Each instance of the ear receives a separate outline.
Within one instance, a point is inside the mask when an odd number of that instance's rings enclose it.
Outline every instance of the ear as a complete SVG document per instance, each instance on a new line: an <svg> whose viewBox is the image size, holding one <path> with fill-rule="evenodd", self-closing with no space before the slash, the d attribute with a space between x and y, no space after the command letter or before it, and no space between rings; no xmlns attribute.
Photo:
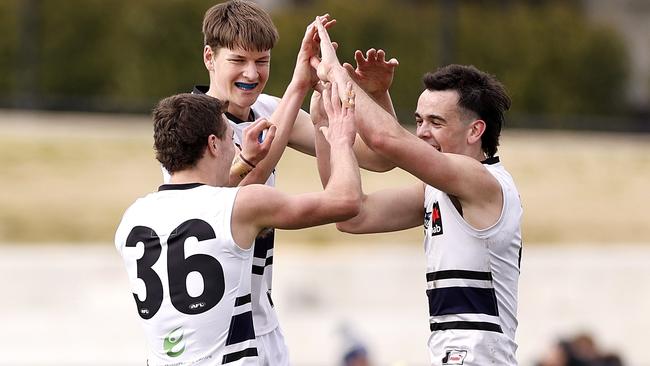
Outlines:
<svg viewBox="0 0 650 366"><path fill-rule="evenodd" d="M208 137L207 152L212 155L217 156L221 153L220 152L218 146L218 138L213 134L212 134Z"/></svg>
<svg viewBox="0 0 650 366"><path fill-rule="evenodd" d="M481 137L485 131L486 125L485 121L479 119L474 121L470 123L468 131L468 135L467 140L468 144L472 145L478 142L480 143Z"/></svg>
<svg viewBox="0 0 650 366"><path fill-rule="evenodd" d="M213 62L215 55L212 49L209 45L205 45L204 47L203 56L204 65L208 71L214 71L214 66Z"/></svg>

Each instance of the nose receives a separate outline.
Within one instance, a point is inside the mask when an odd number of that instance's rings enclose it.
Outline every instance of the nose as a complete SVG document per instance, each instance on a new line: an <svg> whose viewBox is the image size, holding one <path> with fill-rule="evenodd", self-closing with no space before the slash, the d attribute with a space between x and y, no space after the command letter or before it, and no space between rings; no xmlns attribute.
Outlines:
<svg viewBox="0 0 650 366"><path fill-rule="evenodd" d="M257 65L253 62L248 62L243 72L243 76L249 80L257 80L259 73L257 69Z"/></svg>
<svg viewBox="0 0 650 366"><path fill-rule="evenodd" d="M429 129L425 127L425 124L423 123L416 128L416 135L418 138L425 139L431 137L431 134Z"/></svg>

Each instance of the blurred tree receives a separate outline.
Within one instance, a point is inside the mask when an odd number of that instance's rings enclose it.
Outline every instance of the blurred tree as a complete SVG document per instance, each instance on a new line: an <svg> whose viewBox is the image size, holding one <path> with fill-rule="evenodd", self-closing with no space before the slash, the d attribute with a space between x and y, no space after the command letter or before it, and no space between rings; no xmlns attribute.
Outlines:
<svg viewBox="0 0 650 366"><path fill-rule="evenodd" d="M353 54L356 49L381 48L400 62L391 92L401 121L409 123L421 88L421 75L446 62L473 64L499 77L512 93L514 114L562 116L581 114L609 115L627 112L623 90L628 71L628 61L622 40L613 31L595 26L586 20L579 1L529 0L474 1L380 0L329 0L326 7L319 1L301 1L299 5L273 8L272 15L280 33L280 42L273 51L271 76L267 89L270 94L281 95L290 78L299 44L307 24L318 14L329 12L340 22L331 30L332 38L340 44L339 53L341 60L354 64ZM156 100L164 96L189 90L193 84L208 82L202 59L201 23L204 12L216 2L212 0L181 1L71 0L3 0L0 4L0 96L1 105L20 106L12 102L20 94L30 93L40 98L41 107L70 109L148 111ZM31 8L33 13L19 16L21 9ZM21 40L30 38L37 41L24 45Z"/></svg>
<svg viewBox="0 0 650 366"><path fill-rule="evenodd" d="M504 8L470 5L464 6L460 17L462 25L459 40L459 63L471 63L498 76L510 90L513 98L513 111L537 114L565 115L570 114L613 114L622 112L625 108L624 87L628 62L623 44L612 31L595 27L587 22L574 7L552 2L547 5L531 7L518 4Z"/></svg>
<svg viewBox="0 0 650 366"><path fill-rule="evenodd" d="M119 50L108 42L111 29L111 20L119 2L104 2L100 0L70 0L63 2L51 0L41 0L39 10L41 22L39 35L41 46L37 72L39 78L36 93L46 98L46 107L63 104L69 108L84 108L87 99L108 96L107 89L116 70L115 65L112 61L111 53Z"/></svg>
<svg viewBox="0 0 650 366"><path fill-rule="evenodd" d="M121 50L113 56L116 68L109 92L115 97L139 100L143 95L153 99L181 92L189 92L195 83L208 83L208 76L202 61L203 47L203 37L201 31L203 17L206 10L216 2L212 0L195 1L190 4L181 0L168 0L163 2L154 0L142 0L137 2L124 1L116 21L116 29L111 38L111 44L116 45L121 44Z"/></svg>
<svg viewBox="0 0 650 366"><path fill-rule="evenodd" d="M276 94L281 93L289 80L300 40L308 23L317 15L327 12L337 19L337 24L331 31L332 40L339 43L338 55L341 61L356 65L353 56L356 49L364 51L372 47L384 49L389 57L396 57L400 62L391 91L392 97L400 119L405 122L413 121L413 110L421 90L421 77L424 71L431 70L438 64L438 49L439 29L436 20L437 9L434 2L399 2L388 0L361 0L357 1L339 0L330 0L326 8L318 4L307 4L291 10L278 8L272 14L281 36L281 41L273 51L272 64L272 78L269 82L269 91ZM277 70L277 65L285 65L283 70Z"/></svg>
<svg viewBox="0 0 650 366"><path fill-rule="evenodd" d="M4 99L6 104L10 104L12 101L8 99L13 95L9 92L16 90L18 64L16 65L18 46L18 17L19 11L18 7L19 3L18 0L4 0L0 2L0 33L3 35L0 38L0 92L0 98Z"/></svg>

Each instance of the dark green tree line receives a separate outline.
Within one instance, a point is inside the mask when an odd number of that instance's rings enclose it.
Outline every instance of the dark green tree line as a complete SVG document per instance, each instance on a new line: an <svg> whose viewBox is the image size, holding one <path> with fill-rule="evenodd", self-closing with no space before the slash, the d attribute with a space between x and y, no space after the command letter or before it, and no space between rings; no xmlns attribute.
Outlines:
<svg viewBox="0 0 650 366"><path fill-rule="evenodd" d="M420 75L441 66L442 60L475 65L495 75L505 83L513 98L513 113L555 116L586 114L608 115L625 113L624 87L628 69L626 51L619 36L613 31L589 22L573 2L551 1L462 1L330 0L326 9L321 1L304 1L299 5L275 8L271 12L280 33L280 42L272 53L272 73L266 91L280 96L290 78L300 40L306 25L317 15L328 11L340 22L331 30L332 38L340 44L339 53L341 60L354 63L353 53L355 49L383 48L390 57L397 57L400 62L391 93L402 122L410 122L417 97L421 90ZM147 112L158 98L189 90L193 84L209 82L202 61L201 21L204 13L216 1L144 0L135 2L124 0L2 0L0 6L0 106L19 107L25 98L31 98L34 106L41 108Z"/></svg>

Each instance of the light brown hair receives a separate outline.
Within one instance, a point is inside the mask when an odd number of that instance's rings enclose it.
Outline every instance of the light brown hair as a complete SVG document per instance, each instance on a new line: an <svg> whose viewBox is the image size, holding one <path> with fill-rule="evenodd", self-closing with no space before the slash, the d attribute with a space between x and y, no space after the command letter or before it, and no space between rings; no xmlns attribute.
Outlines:
<svg viewBox="0 0 650 366"><path fill-rule="evenodd" d="M209 45L215 53L220 48L226 48L230 49L241 48L247 51L266 51L273 48L279 38L277 30L268 13L258 5L252 2L240 0L232 0L216 5L207 10L204 17L202 29L204 37L204 45Z"/></svg>

